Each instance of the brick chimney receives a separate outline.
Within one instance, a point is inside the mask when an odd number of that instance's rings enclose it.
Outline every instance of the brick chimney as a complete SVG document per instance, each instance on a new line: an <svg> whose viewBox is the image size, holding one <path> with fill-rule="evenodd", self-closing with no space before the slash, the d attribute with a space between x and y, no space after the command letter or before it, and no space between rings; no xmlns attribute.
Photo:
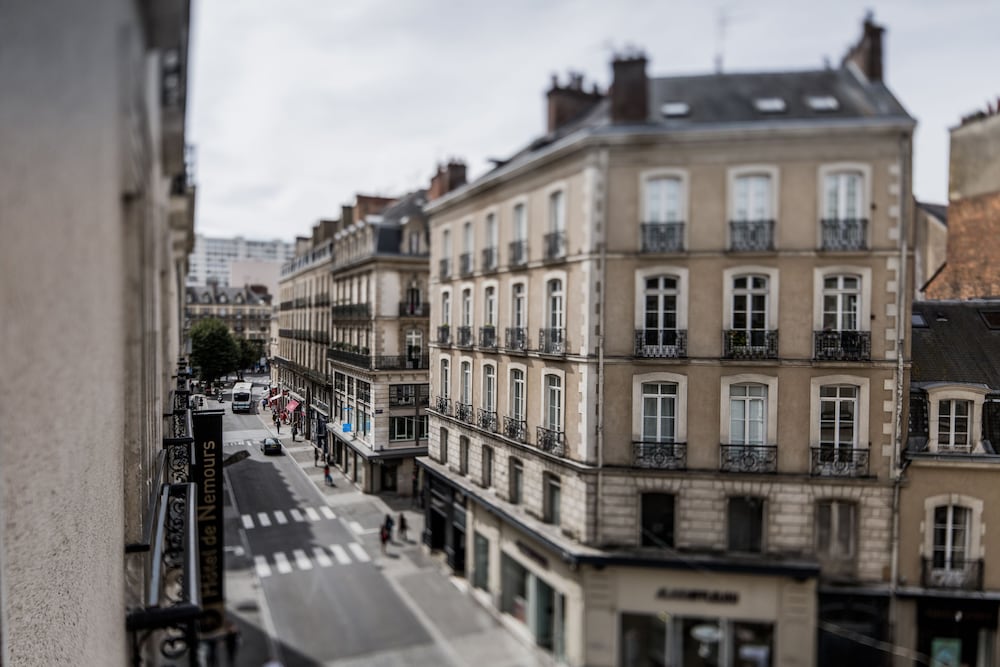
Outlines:
<svg viewBox="0 0 1000 667"><path fill-rule="evenodd" d="M552 132L585 114L604 98L603 94L595 84L590 92L585 91L583 85L583 75L579 73L569 72L569 83L564 87L560 87L557 75L553 74L552 79L552 86L547 93L548 108L547 113L547 131Z"/></svg>
<svg viewBox="0 0 1000 667"><path fill-rule="evenodd" d="M613 123L639 123L648 121L648 78L646 72L647 59L641 51L634 51L615 56L612 63L613 79L610 91L611 105L611 118Z"/></svg>
<svg viewBox="0 0 1000 667"><path fill-rule="evenodd" d="M857 44L847 51L842 61L842 66L852 63L859 69L869 82L883 82L883 54L882 43L884 27L874 24L872 12L868 12L864 18L862 36Z"/></svg>
<svg viewBox="0 0 1000 667"><path fill-rule="evenodd" d="M464 162L456 159L452 159L445 165L438 165L436 173L432 178L427 193L427 200L431 201L442 196L466 183L466 166Z"/></svg>

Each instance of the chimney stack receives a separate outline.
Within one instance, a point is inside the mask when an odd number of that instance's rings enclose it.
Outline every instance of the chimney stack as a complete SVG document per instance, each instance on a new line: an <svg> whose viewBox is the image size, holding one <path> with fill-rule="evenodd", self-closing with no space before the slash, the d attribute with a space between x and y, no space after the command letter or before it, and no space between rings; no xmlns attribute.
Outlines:
<svg viewBox="0 0 1000 667"><path fill-rule="evenodd" d="M633 51L616 56L612 62L613 82L610 90L612 123L642 123L648 121L648 78L646 72L647 59L641 51Z"/></svg>
<svg viewBox="0 0 1000 667"><path fill-rule="evenodd" d="M438 165L437 171L431 180L430 186L427 192L427 200L431 201L444 195L453 190L466 184L466 166L464 162L456 159L452 159L445 165Z"/></svg>
<svg viewBox="0 0 1000 667"><path fill-rule="evenodd" d="M564 87L560 86L557 75L552 75L552 86L547 93L547 131L552 132L585 114L604 98L598 87L594 84L592 92L585 92L583 85L583 75L576 72L569 72L569 83Z"/></svg>
<svg viewBox="0 0 1000 667"><path fill-rule="evenodd" d="M865 17L863 25L863 33L858 43L849 50L842 60L842 65L846 66L849 62L854 64L866 78L870 82L883 82L883 53L882 44L884 28L874 23L872 13L868 12Z"/></svg>

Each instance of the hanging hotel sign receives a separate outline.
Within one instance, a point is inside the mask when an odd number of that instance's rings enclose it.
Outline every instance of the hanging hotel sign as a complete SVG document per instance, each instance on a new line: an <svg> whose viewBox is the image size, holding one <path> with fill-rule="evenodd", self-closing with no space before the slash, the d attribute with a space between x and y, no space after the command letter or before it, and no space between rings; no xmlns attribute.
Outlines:
<svg viewBox="0 0 1000 667"><path fill-rule="evenodd" d="M197 506L197 527L199 562L200 594L204 614L201 619L200 628L202 632L212 632L222 628L225 613L224 600L224 547L222 458L223 431L222 424L223 410L193 412L194 458L192 469L192 480L197 486L196 498Z"/></svg>
<svg viewBox="0 0 1000 667"><path fill-rule="evenodd" d="M735 604L739 602L739 593L730 591L718 591L694 589L677 589L662 587L656 591L656 599L684 600L695 602L707 602L712 603Z"/></svg>

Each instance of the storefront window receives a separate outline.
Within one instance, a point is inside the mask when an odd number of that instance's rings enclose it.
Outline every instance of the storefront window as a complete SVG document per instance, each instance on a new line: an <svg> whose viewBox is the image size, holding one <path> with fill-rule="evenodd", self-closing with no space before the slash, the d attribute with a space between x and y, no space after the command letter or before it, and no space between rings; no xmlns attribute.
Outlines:
<svg viewBox="0 0 1000 667"><path fill-rule="evenodd" d="M766 667L771 665L771 657L773 641L773 628L772 624L740 622L733 622L732 627L733 657L732 664L736 667Z"/></svg>
<svg viewBox="0 0 1000 667"><path fill-rule="evenodd" d="M688 618L681 621L681 631L682 663L686 667L719 667L723 665L720 658L723 635L719 619L706 619Z"/></svg>
<svg viewBox="0 0 1000 667"><path fill-rule="evenodd" d="M474 559L473 584L475 587L483 590L488 590L489 568L489 540L478 533L474 533Z"/></svg>
<svg viewBox="0 0 1000 667"><path fill-rule="evenodd" d="M667 626L666 615L631 614L623 613L621 617L621 649L620 664L624 667L666 667Z"/></svg>
<svg viewBox="0 0 1000 667"><path fill-rule="evenodd" d="M622 613L620 619L620 664L626 667L772 667L773 624L713 618L681 617L661 612L657 614Z"/></svg>
<svg viewBox="0 0 1000 667"><path fill-rule="evenodd" d="M516 561L504 554L502 558L502 591L501 610L509 614L523 623L527 623L527 570Z"/></svg>

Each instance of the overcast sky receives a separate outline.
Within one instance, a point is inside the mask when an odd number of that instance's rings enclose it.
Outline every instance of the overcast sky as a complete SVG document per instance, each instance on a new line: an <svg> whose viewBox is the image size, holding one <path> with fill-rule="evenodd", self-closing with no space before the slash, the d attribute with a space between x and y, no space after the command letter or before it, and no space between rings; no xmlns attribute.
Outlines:
<svg viewBox="0 0 1000 667"><path fill-rule="evenodd" d="M606 89L613 52L631 44L646 50L650 76L712 72L719 45L719 15L728 16L722 42L725 71L821 68L826 57L835 65L860 35L862 18L869 7L885 32L885 82L918 122L914 153L914 189L921 201L946 202L948 128L1000 95L1000 35L1000 0L867 0L760 0L724 3L695 0L507 0L499 2L420 0L193 0L188 131L197 152L196 231L208 235L290 239L309 234L317 219L335 217L356 193L396 195L427 185L437 163L453 156L466 160L472 179L488 169L487 158L508 156L545 131L545 98L552 74L574 70Z"/></svg>

